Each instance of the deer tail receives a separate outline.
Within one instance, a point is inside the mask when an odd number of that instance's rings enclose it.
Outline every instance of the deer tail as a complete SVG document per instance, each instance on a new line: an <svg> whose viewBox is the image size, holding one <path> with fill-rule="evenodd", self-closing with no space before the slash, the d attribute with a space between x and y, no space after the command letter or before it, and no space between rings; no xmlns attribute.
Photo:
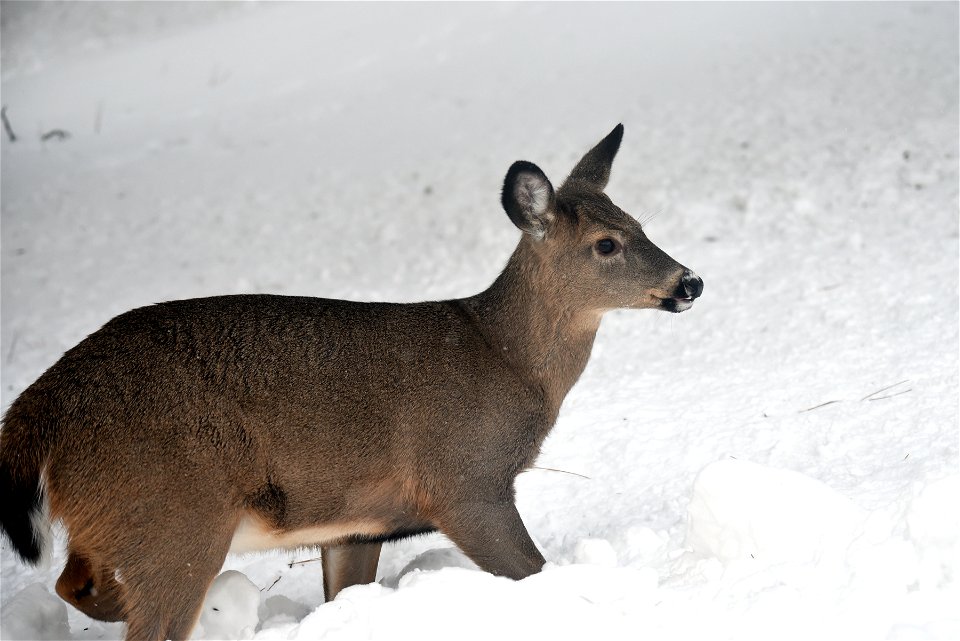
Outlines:
<svg viewBox="0 0 960 641"><path fill-rule="evenodd" d="M52 547L52 530L44 479L44 467L50 447L50 438L45 438L38 414L29 410L29 390L12 404L4 417L0 434L0 493L4 498L0 505L0 526L23 561L35 565L42 565L49 557Z"/></svg>

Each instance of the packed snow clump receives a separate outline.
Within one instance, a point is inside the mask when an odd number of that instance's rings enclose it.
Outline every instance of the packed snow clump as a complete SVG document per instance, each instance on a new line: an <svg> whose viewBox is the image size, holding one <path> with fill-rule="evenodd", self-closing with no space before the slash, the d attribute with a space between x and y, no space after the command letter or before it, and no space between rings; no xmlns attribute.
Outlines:
<svg viewBox="0 0 960 641"><path fill-rule="evenodd" d="M221 639L249 639L253 637L259 623L259 609L261 600L260 589L242 573L234 570L230 570L220 574L214 581L207 594L202 608L199 622L194 631L193 638L214 640Z"/></svg>

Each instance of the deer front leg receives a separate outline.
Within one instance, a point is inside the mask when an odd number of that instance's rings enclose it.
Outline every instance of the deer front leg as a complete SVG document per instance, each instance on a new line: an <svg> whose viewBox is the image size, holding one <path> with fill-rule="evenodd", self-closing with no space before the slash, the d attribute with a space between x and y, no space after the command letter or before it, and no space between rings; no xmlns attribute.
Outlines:
<svg viewBox="0 0 960 641"><path fill-rule="evenodd" d="M354 585L370 583L375 580L381 547L381 543L354 543L335 546L321 546L321 559L325 602L331 602L341 590Z"/></svg>
<svg viewBox="0 0 960 641"><path fill-rule="evenodd" d="M439 520L440 529L472 560L482 569L493 574L518 580L540 571L546 561L530 537L513 502L472 502L457 506Z"/></svg>

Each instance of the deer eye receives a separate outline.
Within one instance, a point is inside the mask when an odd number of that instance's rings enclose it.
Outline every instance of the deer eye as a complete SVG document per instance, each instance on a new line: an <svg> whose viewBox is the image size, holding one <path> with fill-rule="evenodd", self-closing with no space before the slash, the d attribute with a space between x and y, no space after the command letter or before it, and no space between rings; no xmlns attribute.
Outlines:
<svg viewBox="0 0 960 641"><path fill-rule="evenodd" d="M611 255L619 249L618 243L614 240L610 238L604 238L596 242L595 246L598 253L602 255Z"/></svg>

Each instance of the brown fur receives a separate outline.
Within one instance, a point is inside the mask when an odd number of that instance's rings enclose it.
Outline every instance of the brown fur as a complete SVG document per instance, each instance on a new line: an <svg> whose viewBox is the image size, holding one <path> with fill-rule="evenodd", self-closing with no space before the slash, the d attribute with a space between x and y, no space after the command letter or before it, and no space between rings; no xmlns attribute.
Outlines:
<svg viewBox="0 0 960 641"><path fill-rule="evenodd" d="M91 561L74 550L70 553L64 569L56 584L56 592L63 599L92 618L105 621L119 621L124 619L122 588L114 578L112 570L105 568L96 568L92 566Z"/></svg>
<svg viewBox="0 0 960 641"><path fill-rule="evenodd" d="M68 352L9 407L0 436L0 477L19 498L44 470L51 517L62 520L69 535L70 557L57 593L91 617L127 619L127 639L187 638L205 593L222 564L238 524L251 523L278 536L321 526L333 538L311 542L325 547L328 599L345 586L374 578L380 541L438 528L485 570L518 579L540 570L543 562L513 504L515 476L533 463L565 397L586 366L603 311L619 307L673 309L696 296L689 284L696 278L647 240L639 224L601 194L623 131L620 126L588 154L557 193L536 166L517 162L506 177L503 200L509 216L526 232L499 278L486 291L466 299L402 305L260 295L228 296L163 303L121 314ZM26 559L34 550L17 540L26 508L4 513L3 527ZM615 256L600 255L596 242L611 237L623 248ZM91 603L84 589L89 580L105 600Z"/></svg>

